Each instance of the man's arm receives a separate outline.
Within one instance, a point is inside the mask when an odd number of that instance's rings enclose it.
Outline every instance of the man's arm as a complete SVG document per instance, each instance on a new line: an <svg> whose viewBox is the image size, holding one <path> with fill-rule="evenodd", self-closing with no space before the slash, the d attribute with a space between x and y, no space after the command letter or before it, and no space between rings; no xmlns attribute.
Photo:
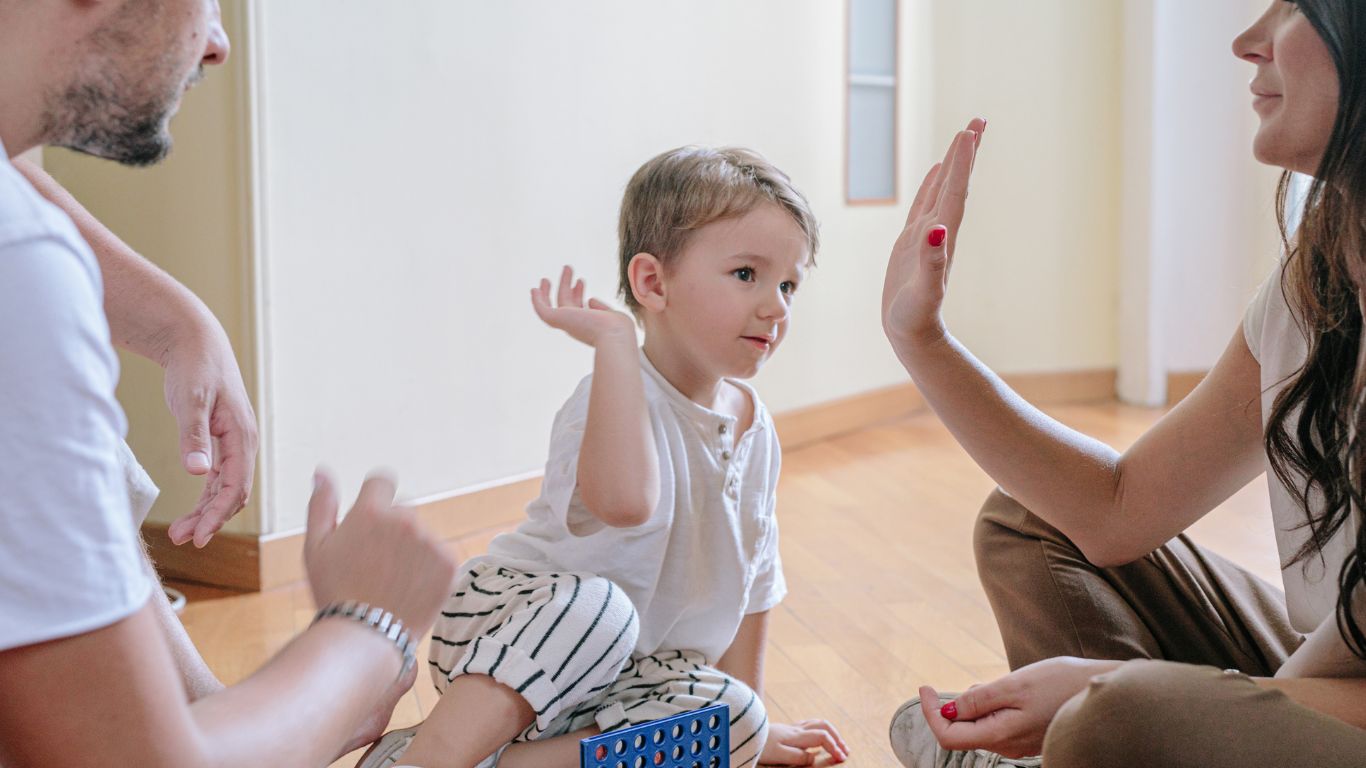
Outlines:
<svg viewBox="0 0 1366 768"><path fill-rule="evenodd" d="M134 251L92 215L45 171L21 158L13 164L42 195L69 215L96 256L104 280L104 310L114 344L153 361L166 370L165 399L181 430L180 449L184 468L192 474L206 475L205 489L195 509L180 516L172 525L168 534L177 545L192 540L201 547L245 504L252 488L258 439L255 417L227 336L209 309L188 289Z"/></svg>

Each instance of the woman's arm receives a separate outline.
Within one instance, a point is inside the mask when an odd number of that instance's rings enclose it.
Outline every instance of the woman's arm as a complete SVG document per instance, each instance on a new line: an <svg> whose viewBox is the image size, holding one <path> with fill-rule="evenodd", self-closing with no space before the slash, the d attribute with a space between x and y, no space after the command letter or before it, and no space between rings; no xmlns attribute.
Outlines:
<svg viewBox="0 0 1366 768"><path fill-rule="evenodd" d="M531 294L534 309L543 321L595 349L594 370L586 425L578 459L577 480L579 494L586 508L608 526L629 527L643 524L653 514L659 498L659 475L658 458L645 398L634 320L593 298L584 306L584 282L574 280L572 270L565 266L559 285L557 305L550 304L550 283L546 279Z"/></svg>
<svg viewBox="0 0 1366 768"><path fill-rule="evenodd" d="M940 314L957 231L964 214L968 182L980 133L965 131L957 137L944 162L928 174L890 259L883 299L884 326L896 353L935 412L972 457L1007 492L1073 540L1093 563L1103 566L1125 563L1146 554L1177 534L1261 472L1261 440L1259 368L1239 331L1215 367L1198 388L1122 455L1106 445L1066 427L1024 401L948 333Z"/></svg>

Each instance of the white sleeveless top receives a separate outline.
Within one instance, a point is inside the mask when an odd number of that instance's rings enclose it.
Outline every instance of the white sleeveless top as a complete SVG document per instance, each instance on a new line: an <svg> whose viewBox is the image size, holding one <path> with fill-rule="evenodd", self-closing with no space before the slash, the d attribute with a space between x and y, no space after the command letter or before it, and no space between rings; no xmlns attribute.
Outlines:
<svg viewBox="0 0 1366 768"><path fill-rule="evenodd" d="M1249 350L1260 364L1261 412L1264 431L1276 397L1307 358L1307 341L1290 309L1281 286L1283 261L1262 286L1245 314L1243 328ZM1350 517L1320 554L1283 569L1282 574L1287 607L1292 624L1297 631L1308 633L1334 614L1339 596L1338 579L1342 566L1352 549L1360 523L1360 512ZM1276 539L1282 563L1290 561L1310 537L1305 514L1272 470L1268 459L1264 457ZM1322 496L1314 492L1310 497L1311 504L1321 504Z"/></svg>

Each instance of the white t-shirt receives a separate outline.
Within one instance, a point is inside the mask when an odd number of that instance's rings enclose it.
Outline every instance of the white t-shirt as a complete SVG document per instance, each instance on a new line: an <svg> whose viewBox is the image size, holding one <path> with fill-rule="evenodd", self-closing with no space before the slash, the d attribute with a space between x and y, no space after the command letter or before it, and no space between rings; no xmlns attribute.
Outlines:
<svg viewBox="0 0 1366 768"><path fill-rule="evenodd" d="M663 650L694 650L715 664L729 647L745 615L770 610L787 594L779 554L775 510L781 455L774 424L751 386L732 381L750 396L754 405L753 425L737 439L735 418L705 408L682 395L640 354L647 407L660 463L660 500L652 517L638 528L615 528L599 522L584 506L577 492L577 463L587 418L592 376L586 377L555 417L541 495L527 507L528 519L514 532L500 535L490 544L489 553L470 562L491 562L530 572L547 570L589 572L611 579L631 597L641 620L636 653L651 654Z"/></svg>
<svg viewBox="0 0 1366 768"><path fill-rule="evenodd" d="M0 616L0 650L83 633L117 622L141 608L151 593L151 580L142 568L121 453L127 423L114 395L119 372L103 310L102 279L94 256L68 217L41 197L13 167L0 146Z"/></svg>
<svg viewBox="0 0 1366 768"><path fill-rule="evenodd" d="M1289 379L1306 360L1308 352L1307 340L1292 314L1281 286L1282 264L1262 286L1246 312L1243 329L1248 348L1260 364L1262 425L1265 430L1276 396L1289 384ZM1357 515L1352 515L1323 549L1321 557L1314 556L1283 569L1282 574L1287 607L1292 624L1297 631L1308 633L1334 615L1339 595L1338 578L1343 564L1352 550L1359 524ZM1269 459L1264 457L1276 539L1282 562L1288 562L1310 538L1305 513L1271 469ZM1298 417L1298 411L1290 416L1291 430ZM1312 504L1323 499L1315 492L1310 498Z"/></svg>

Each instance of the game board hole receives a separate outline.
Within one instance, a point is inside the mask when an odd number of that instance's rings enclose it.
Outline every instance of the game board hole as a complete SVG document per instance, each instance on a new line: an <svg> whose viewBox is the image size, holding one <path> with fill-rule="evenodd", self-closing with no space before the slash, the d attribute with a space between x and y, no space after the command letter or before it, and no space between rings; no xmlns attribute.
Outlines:
<svg viewBox="0 0 1366 768"><path fill-rule="evenodd" d="M645 737L641 734L636 734L636 735L633 741L635 749L639 750L644 747L645 741Z"/></svg>
<svg viewBox="0 0 1366 768"><path fill-rule="evenodd" d="M663 751L657 751L654 756L654 765L658 766L663 764L665 760L665 755Z"/></svg>
<svg viewBox="0 0 1366 768"><path fill-rule="evenodd" d="M663 729L657 729L653 735L653 742L657 745L663 743L665 736Z"/></svg>
<svg viewBox="0 0 1366 768"><path fill-rule="evenodd" d="M682 726L679 724L674 724L672 731L672 735L674 739L680 738L683 732Z"/></svg>
<svg viewBox="0 0 1366 768"><path fill-rule="evenodd" d="M693 720L690 724L690 731L692 734L696 734L700 732L701 728L701 723L697 720Z"/></svg>
<svg viewBox="0 0 1366 768"><path fill-rule="evenodd" d="M709 738L708 747L711 749L716 749L719 745L719 736L713 735Z"/></svg>
<svg viewBox="0 0 1366 768"><path fill-rule="evenodd" d="M715 730L719 724L719 717L714 714L709 717L708 725L709 729Z"/></svg>
<svg viewBox="0 0 1366 768"><path fill-rule="evenodd" d="M608 750L606 745L601 744L596 747L595 754L595 758L598 760L604 760L608 755Z"/></svg>

